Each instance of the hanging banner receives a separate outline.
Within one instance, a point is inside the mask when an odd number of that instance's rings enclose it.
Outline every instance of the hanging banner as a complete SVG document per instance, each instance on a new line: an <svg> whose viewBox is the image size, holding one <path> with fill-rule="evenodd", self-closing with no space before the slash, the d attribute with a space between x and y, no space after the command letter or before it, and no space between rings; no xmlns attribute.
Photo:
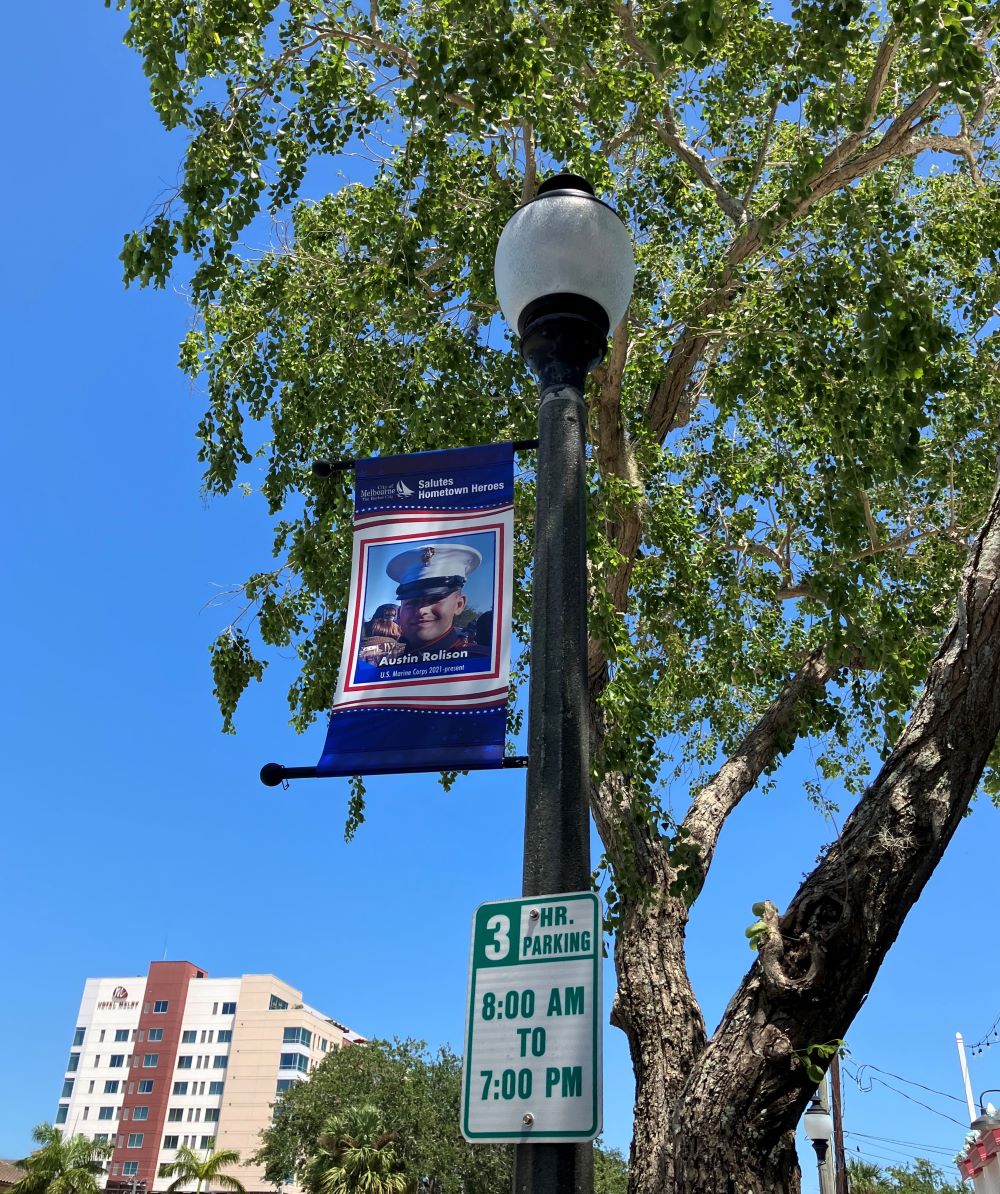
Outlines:
<svg viewBox="0 0 1000 1194"><path fill-rule="evenodd" d="M317 769L321 775L343 775L474 769L501 766L505 738L510 642L513 523L513 447L503 444L358 461L355 467L355 523L351 583L343 655L325 748Z"/></svg>

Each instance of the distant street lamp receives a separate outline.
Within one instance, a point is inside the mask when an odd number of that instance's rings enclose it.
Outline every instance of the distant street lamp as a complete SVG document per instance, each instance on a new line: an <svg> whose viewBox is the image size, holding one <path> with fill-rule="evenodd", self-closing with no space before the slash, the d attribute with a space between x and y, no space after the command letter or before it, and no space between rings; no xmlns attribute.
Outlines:
<svg viewBox="0 0 1000 1194"><path fill-rule="evenodd" d="M495 275L497 294L504 317L520 338L520 354L539 379L540 399L536 497L523 893L524 897L589 890L591 871L589 841L589 723L587 714L586 415L584 396L585 376L604 358L608 336L626 315L636 269L629 233L615 212L596 197L590 183L575 174L558 174L541 185L536 198L517 209L502 232L496 252ZM514 1194L585 1194L593 1188L592 1149L590 1144L522 1144L515 1149Z"/></svg>
<svg viewBox="0 0 1000 1194"><path fill-rule="evenodd" d="M826 1163L829 1146L833 1137L834 1127L833 1119L830 1113L822 1104L818 1091L814 1096L803 1117L804 1130L816 1153L819 1176L820 1194L833 1194L830 1171Z"/></svg>

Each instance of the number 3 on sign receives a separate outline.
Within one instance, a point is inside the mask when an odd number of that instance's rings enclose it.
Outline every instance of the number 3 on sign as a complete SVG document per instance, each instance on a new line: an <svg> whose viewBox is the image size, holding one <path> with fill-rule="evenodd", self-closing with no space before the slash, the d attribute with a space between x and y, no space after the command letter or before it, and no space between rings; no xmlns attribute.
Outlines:
<svg viewBox="0 0 1000 1194"><path fill-rule="evenodd" d="M484 954L489 961L501 961L508 955L510 948L510 922L508 917L503 915L494 915L486 921L486 931L494 935L494 941L484 945Z"/></svg>

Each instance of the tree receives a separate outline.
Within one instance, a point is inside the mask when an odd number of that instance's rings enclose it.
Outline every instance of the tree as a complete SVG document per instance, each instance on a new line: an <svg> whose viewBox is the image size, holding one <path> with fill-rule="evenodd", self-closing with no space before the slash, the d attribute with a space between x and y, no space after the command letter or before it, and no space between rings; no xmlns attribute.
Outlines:
<svg viewBox="0 0 1000 1194"><path fill-rule="evenodd" d="M318 1141L319 1151L307 1161L303 1168L303 1183L310 1194L406 1194L414 1188L414 1182L404 1172L403 1163L396 1146L401 1137L394 1131L386 1131L384 1117L379 1109L370 1103L350 1107L326 1121Z"/></svg>
<svg viewBox="0 0 1000 1194"><path fill-rule="evenodd" d="M200 1157L190 1146L182 1145L177 1151L174 1160L161 1166L161 1176L175 1178L167 1187L168 1194L173 1194L191 1182L195 1182L195 1194L210 1190L213 1182L223 1189L239 1194L246 1194L245 1186L238 1180L223 1171L240 1163L239 1152L229 1149L222 1149Z"/></svg>
<svg viewBox="0 0 1000 1194"><path fill-rule="evenodd" d="M877 1165L851 1159L847 1161L848 1183L851 1194L964 1194L970 1188L962 1182L946 1182L943 1171L925 1159L919 1158L910 1166L888 1166L885 1177Z"/></svg>
<svg viewBox="0 0 1000 1194"><path fill-rule="evenodd" d="M427 1180L431 1194L486 1194L510 1184L509 1150L502 1148L473 1148L460 1136L461 1059L445 1047L431 1055L422 1042L410 1040L370 1041L330 1052L305 1082L295 1084L282 1094L276 1105L273 1123L264 1133L256 1161L264 1166L266 1181L276 1182L293 1172L309 1172L311 1158L321 1156L329 1122L367 1104L376 1103L385 1121L396 1133L392 1144L410 1177Z"/></svg>
<svg viewBox="0 0 1000 1194"><path fill-rule="evenodd" d="M628 1178L628 1166L620 1150L603 1148L599 1139L595 1144L594 1157L594 1194L627 1194Z"/></svg>
<svg viewBox="0 0 1000 1194"><path fill-rule="evenodd" d="M262 1145L254 1160L264 1166L265 1179L274 1185L295 1171L303 1175L310 1191L316 1185L308 1176L317 1157L319 1175L325 1170L324 1143L330 1121L374 1101L395 1136L391 1142L399 1155L406 1173L428 1194L495 1194L511 1185L511 1150L506 1146L469 1146L460 1135L461 1059L445 1047L431 1055L422 1041L398 1040L369 1042L330 1052L306 1081L292 1085L278 1099L272 1125L263 1132ZM624 1161L615 1150L604 1150L599 1141L595 1147L596 1194L624 1194Z"/></svg>
<svg viewBox="0 0 1000 1194"><path fill-rule="evenodd" d="M99 1194L103 1184L97 1180L104 1175L103 1160L112 1154L112 1146L107 1143L96 1142L83 1135L73 1135L65 1139L60 1129L44 1122L34 1128L32 1135L39 1147L27 1157L14 1163L25 1172L25 1176L11 1186L11 1194Z"/></svg>
<svg viewBox="0 0 1000 1194"><path fill-rule="evenodd" d="M847 1160L848 1187L851 1194L885 1194L887 1187L880 1167L876 1164L851 1158Z"/></svg>
<svg viewBox="0 0 1000 1194"><path fill-rule="evenodd" d="M762 0L384 0L363 5L341 0L115 0L131 17L126 39L141 55L162 123L191 134L179 187L123 245L125 279L159 286L183 262L199 323L182 344L182 368L204 378L209 404L199 429L206 490L222 495L259 477L274 521L275 564L246 581L240 615L213 646L213 677L227 731L244 687L263 676L269 650L297 649L302 667L288 698L300 730L328 708L339 658L350 553L348 478L313 479L309 461L533 436L534 384L497 327L490 266L501 226L546 172L565 166L588 176L633 228L639 266L633 303L591 385L590 698L595 771L589 800L606 851L602 867L619 984L611 1018L628 1036L637 1082L630 1182L634 1194L798 1190L793 1130L815 1085L815 1049L844 1037L897 934L978 788L998 790L990 760L999 728L1000 499L994 491L998 363L996 14L986 0L798 0L784 21ZM810 743L817 769L804 794L827 809L826 787L840 781L854 810L784 910L755 893L754 960L710 1039L684 964L684 931L728 816L753 791L776 786L796 741ZM515 630L526 640L533 468L525 455L517 498ZM322 158L350 168L351 179L325 195ZM364 798L359 784L351 804L350 830Z"/></svg>

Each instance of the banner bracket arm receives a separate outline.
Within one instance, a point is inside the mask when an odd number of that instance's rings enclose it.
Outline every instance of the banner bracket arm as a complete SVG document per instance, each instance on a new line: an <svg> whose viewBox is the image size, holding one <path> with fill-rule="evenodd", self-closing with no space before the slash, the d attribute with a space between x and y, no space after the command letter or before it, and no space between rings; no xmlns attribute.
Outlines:
<svg viewBox="0 0 1000 1194"><path fill-rule="evenodd" d="M287 786L287 781L294 779L325 778L346 778L342 776L324 775L314 766L286 767L277 763L267 763L260 769L260 781L267 787ZM528 756L506 756L501 760L500 769L525 768L528 763ZM468 768L472 770L489 770L494 768Z"/></svg>
<svg viewBox="0 0 1000 1194"><path fill-rule="evenodd" d="M357 462L356 458L347 458L339 460L319 459L312 462L311 471L313 476L324 479L332 476L334 472L345 471L354 467ZM540 443L537 439L513 441L511 446L515 452L536 449Z"/></svg>

